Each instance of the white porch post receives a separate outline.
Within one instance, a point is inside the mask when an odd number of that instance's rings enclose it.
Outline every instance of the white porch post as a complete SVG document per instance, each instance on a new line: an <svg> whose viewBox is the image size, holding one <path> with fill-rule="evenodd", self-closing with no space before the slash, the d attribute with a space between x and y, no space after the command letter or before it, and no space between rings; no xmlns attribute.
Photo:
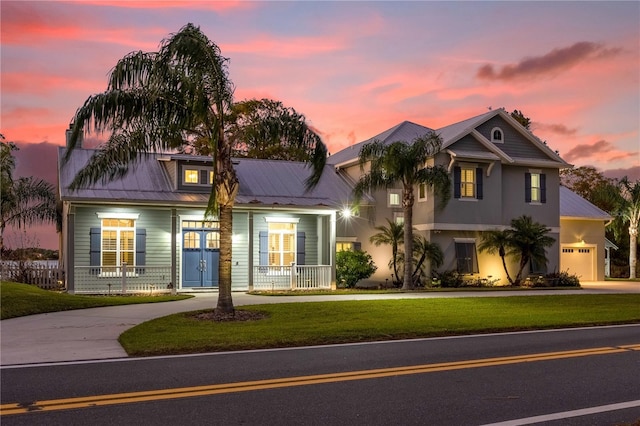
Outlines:
<svg viewBox="0 0 640 426"><path fill-rule="evenodd" d="M122 294L126 294L127 290L126 284L127 264L126 262L122 262L121 268L122 282Z"/></svg>
<svg viewBox="0 0 640 426"><path fill-rule="evenodd" d="M290 268L290 286L291 290L295 290L296 288L296 262L292 262Z"/></svg>
<svg viewBox="0 0 640 426"><path fill-rule="evenodd" d="M175 208L171 210L171 287L171 294L175 295L177 291L177 276L177 235L177 211Z"/></svg>
<svg viewBox="0 0 640 426"><path fill-rule="evenodd" d="M331 289L336 291L336 267L335 263L336 243L336 210L331 212L330 220L329 255L329 264L331 267Z"/></svg>

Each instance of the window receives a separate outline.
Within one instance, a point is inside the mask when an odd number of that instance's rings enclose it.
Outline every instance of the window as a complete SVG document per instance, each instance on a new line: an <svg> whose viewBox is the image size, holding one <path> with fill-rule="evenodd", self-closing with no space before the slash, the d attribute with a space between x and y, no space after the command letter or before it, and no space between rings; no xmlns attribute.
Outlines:
<svg viewBox="0 0 640 426"><path fill-rule="evenodd" d="M198 170L189 169L185 169L184 174L184 181L185 183L198 184L198 177L199 175Z"/></svg>
<svg viewBox="0 0 640 426"><path fill-rule="evenodd" d="M295 251L296 233L296 223L269 223L268 238L268 266L288 266L295 261L296 249Z"/></svg>
<svg viewBox="0 0 640 426"><path fill-rule="evenodd" d="M398 192L389 192L388 195L388 207L393 207L400 206L400 193Z"/></svg>
<svg viewBox="0 0 640 426"><path fill-rule="evenodd" d="M477 199L479 200L483 198L483 181L482 168L473 166L463 165L454 167L454 198L461 199Z"/></svg>
<svg viewBox="0 0 640 426"><path fill-rule="evenodd" d="M131 274L144 274L144 268L139 267L145 265L146 235L146 229L136 228L136 221L138 214L117 214L98 213L101 227L90 228L89 237L90 235L89 265L95 267L90 270L91 274L112 276L121 273L120 269L125 263L129 266L137 268L129 270Z"/></svg>
<svg viewBox="0 0 640 426"><path fill-rule="evenodd" d="M525 201L528 203L546 203L546 175L539 171L533 170L525 174Z"/></svg>
<svg viewBox="0 0 640 426"><path fill-rule="evenodd" d="M418 185L418 201L426 201L427 197L427 188L426 184L422 183Z"/></svg>
<svg viewBox="0 0 640 426"><path fill-rule="evenodd" d="M213 184L213 181L214 175L213 171L210 171L209 174L209 184Z"/></svg>
<svg viewBox="0 0 640 426"><path fill-rule="evenodd" d="M477 258L475 240L467 241L462 240L460 241L455 241L456 265L457 272L463 274L473 274L479 272Z"/></svg>
<svg viewBox="0 0 640 426"><path fill-rule="evenodd" d="M501 129L499 128L493 128L491 132L491 141L494 143L503 143L503 133Z"/></svg>
<svg viewBox="0 0 640 426"><path fill-rule="evenodd" d="M402 225L404 224L404 213L402 212L395 212L393 214L393 218L395 224Z"/></svg>

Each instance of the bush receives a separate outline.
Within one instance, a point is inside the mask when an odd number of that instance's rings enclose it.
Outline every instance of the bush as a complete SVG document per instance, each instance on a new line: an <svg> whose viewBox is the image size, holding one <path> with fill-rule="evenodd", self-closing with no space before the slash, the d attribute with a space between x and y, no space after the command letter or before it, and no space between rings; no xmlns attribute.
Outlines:
<svg viewBox="0 0 640 426"><path fill-rule="evenodd" d="M450 271L445 271L437 274L437 280L435 281L435 285L439 285L440 287L447 288L455 288L464 286L465 284L463 277L464 276L458 273L459 272L452 270L448 270Z"/></svg>
<svg viewBox="0 0 640 426"><path fill-rule="evenodd" d="M574 274L570 274L567 272L560 272L558 273L551 273L546 275L545 278L550 284L550 286L567 287L580 287L580 282L578 277Z"/></svg>
<svg viewBox="0 0 640 426"><path fill-rule="evenodd" d="M343 287L350 288L354 287L359 280L369 278L377 269L372 260L371 256L364 251L343 251L336 254L336 273L337 283L339 287Z"/></svg>

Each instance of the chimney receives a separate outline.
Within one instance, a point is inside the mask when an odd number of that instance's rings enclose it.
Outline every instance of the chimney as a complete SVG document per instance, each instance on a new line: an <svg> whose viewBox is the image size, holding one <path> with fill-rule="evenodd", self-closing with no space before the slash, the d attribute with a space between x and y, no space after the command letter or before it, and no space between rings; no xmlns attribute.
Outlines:
<svg viewBox="0 0 640 426"><path fill-rule="evenodd" d="M73 132L73 128L74 124L75 123L71 122L68 129L66 131L66 147L69 147L71 136ZM76 145L76 149L77 148L83 149L83 137L84 135L82 131L79 135Z"/></svg>

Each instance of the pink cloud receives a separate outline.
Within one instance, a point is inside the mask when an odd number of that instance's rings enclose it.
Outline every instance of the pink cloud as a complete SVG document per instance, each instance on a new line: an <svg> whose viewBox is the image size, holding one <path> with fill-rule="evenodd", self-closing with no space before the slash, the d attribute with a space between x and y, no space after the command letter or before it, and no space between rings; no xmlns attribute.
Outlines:
<svg viewBox="0 0 640 426"><path fill-rule="evenodd" d="M536 128L536 130L549 132L561 136L572 136L576 135L578 128L569 128L563 124L546 124L537 122L533 122L531 126Z"/></svg>
<svg viewBox="0 0 640 426"><path fill-rule="evenodd" d="M586 143L576 145L565 154L561 155L565 160L571 162L577 160L591 158L596 158L600 161L612 161L630 157L637 154L617 150L613 144L605 140L599 140L590 144Z"/></svg>
<svg viewBox="0 0 640 426"><path fill-rule="evenodd" d="M345 49L345 43L337 38L333 37L275 37L268 35L260 35L242 43L224 43L220 44L220 48L225 54L230 53L241 53L284 58L296 58L311 57L319 54L339 51Z"/></svg>
<svg viewBox="0 0 640 426"><path fill-rule="evenodd" d="M582 62L594 59L600 59L617 55L622 51L619 48L607 49L601 44L589 42L579 42L568 47L556 49L542 56L525 58L517 63L505 65L497 72L493 64L486 64L479 68L477 72L476 77L483 80L499 80L508 81L551 74L568 69Z"/></svg>

